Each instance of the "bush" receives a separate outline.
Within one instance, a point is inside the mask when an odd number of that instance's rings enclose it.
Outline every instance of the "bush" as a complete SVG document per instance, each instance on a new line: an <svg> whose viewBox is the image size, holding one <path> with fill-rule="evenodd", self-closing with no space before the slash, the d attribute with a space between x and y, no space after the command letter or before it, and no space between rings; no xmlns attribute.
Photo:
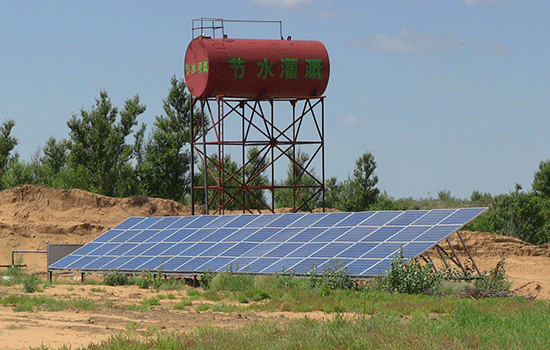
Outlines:
<svg viewBox="0 0 550 350"><path fill-rule="evenodd" d="M505 268L505 258L503 257L497 264L493 270L489 272L489 275L483 275L481 278L474 281L474 288L475 288L470 296L478 298L485 297L507 297L512 295L511 291L509 290L511 283L506 275Z"/></svg>
<svg viewBox="0 0 550 350"><path fill-rule="evenodd" d="M37 275L24 275L22 278L23 289L25 293L33 293L39 289L39 286L41 282Z"/></svg>
<svg viewBox="0 0 550 350"><path fill-rule="evenodd" d="M386 276L386 287L389 292L394 293L419 294L432 294L438 289L441 279L441 275L433 270L433 263L430 262L423 266L416 260L409 262L404 257L401 249L391 262L390 268Z"/></svg>
<svg viewBox="0 0 550 350"><path fill-rule="evenodd" d="M118 271L111 271L104 274L104 283L111 286L119 286L126 285L128 282L128 276Z"/></svg>

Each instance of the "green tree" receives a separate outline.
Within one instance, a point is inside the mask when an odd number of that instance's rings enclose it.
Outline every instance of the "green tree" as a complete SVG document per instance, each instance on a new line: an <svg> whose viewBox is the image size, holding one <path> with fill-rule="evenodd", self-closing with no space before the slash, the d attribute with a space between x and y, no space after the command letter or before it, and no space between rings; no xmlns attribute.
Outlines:
<svg viewBox="0 0 550 350"><path fill-rule="evenodd" d="M67 166L69 154L69 147L70 143L66 140L62 140L58 141L55 137L51 136L46 142L46 144L42 150L43 155L40 159L40 163L45 166L50 170L52 174L56 174L60 172Z"/></svg>
<svg viewBox="0 0 550 350"><path fill-rule="evenodd" d="M247 164L245 167L245 177L243 182L248 189L244 192L246 208L251 209L256 209L258 210L267 209L266 204L267 200L265 195L265 191L261 188L268 185L269 181L264 172L267 167L268 162L263 152L263 155L257 147L251 147L247 153Z"/></svg>
<svg viewBox="0 0 550 350"><path fill-rule="evenodd" d="M521 191L521 186L517 184L515 191L508 194L503 194L493 197L489 211L472 222L468 228L476 231L493 232L522 239L524 241L534 244L540 244L550 242L550 202L535 194L533 192L527 193Z"/></svg>
<svg viewBox="0 0 550 350"><path fill-rule="evenodd" d="M0 171L5 171L9 165L10 161L19 157L17 154L11 154L18 142L17 138L11 136L11 131L15 125L15 121L11 120L6 120L0 127Z"/></svg>
<svg viewBox="0 0 550 350"><path fill-rule="evenodd" d="M236 162L234 162L229 154L225 155L223 161L219 161L218 155L214 154L209 157L208 164L207 178L208 188L208 202L209 210L218 210L222 204L225 210L231 210L242 209L243 205L242 196L239 196L241 184L240 180L242 175L238 171L239 168ZM205 181L205 168L203 162L198 165L199 173L195 175L195 186L204 187ZM205 204L204 190L195 190L195 200L197 204ZM220 190L223 184L224 191Z"/></svg>
<svg viewBox="0 0 550 350"><path fill-rule="evenodd" d="M96 101L95 107L88 111L81 109L80 116L74 114L68 122L70 133L70 142L69 147L70 151L69 164L73 172L85 177L89 185L87 189L107 196L122 196L131 194L135 189L135 181L133 168L130 162L133 152L133 146L126 143L126 137L130 135L134 126L137 125L137 117L145 111L146 107L140 104L138 94L132 99L126 100L124 109L119 112L118 108L113 106L107 92L101 91L100 96ZM117 116L121 117L117 124Z"/></svg>
<svg viewBox="0 0 550 350"><path fill-rule="evenodd" d="M321 183L317 178L314 168L310 166L310 156L306 153L298 151L295 162L290 162L287 170L286 179L281 184L285 188L280 188L275 191L275 202L278 207L289 207L298 210L311 210L320 207L322 207L323 203Z"/></svg>
<svg viewBox="0 0 550 350"><path fill-rule="evenodd" d="M163 102L164 116L157 116L149 139L143 148L143 153L139 152L142 148L144 127L137 134L136 143L138 170L141 186L145 195L159 197L183 202L190 192L190 156L189 152L191 96L184 91L186 87L184 81L172 76L170 89L167 97Z"/></svg>
<svg viewBox="0 0 550 350"><path fill-rule="evenodd" d="M6 189L24 185L27 184L36 184L36 173L35 164L22 161L19 160L19 158L15 158L10 161L7 169L2 173L1 180L2 189Z"/></svg>
<svg viewBox="0 0 550 350"><path fill-rule="evenodd" d="M545 198L550 198L550 159L545 161L540 162L538 171L534 173L534 178L532 186L533 191L538 195Z"/></svg>
<svg viewBox="0 0 550 350"><path fill-rule="evenodd" d="M341 209L347 211L360 211L367 210L372 204L376 203L380 191L375 187L378 181L378 177L373 173L377 166L373 156L370 152L366 152L356 161L353 173L353 177L347 180L343 185L341 199L342 197Z"/></svg>

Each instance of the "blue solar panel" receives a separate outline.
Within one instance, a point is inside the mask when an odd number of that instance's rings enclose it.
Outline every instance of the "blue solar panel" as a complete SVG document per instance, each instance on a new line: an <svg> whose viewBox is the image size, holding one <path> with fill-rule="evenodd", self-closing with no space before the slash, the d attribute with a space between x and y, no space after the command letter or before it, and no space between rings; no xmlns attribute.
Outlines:
<svg viewBox="0 0 550 350"><path fill-rule="evenodd" d="M286 244L282 244L278 246L272 250L268 252L265 256L268 257L285 258L284 257L291 253L299 247L301 246L301 244L295 243L290 243Z"/></svg>
<svg viewBox="0 0 550 350"><path fill-rule="evenodd" d="M284 228L279 231L266 239L266 242L281 242L279 243L285 242L289 240L303 230L300 228Z"/></svg>
<svg viewBox="0 0 550 350"><path fill-rule="evenodd" d="M362 239L362 241L367 240L370 242L383 242L389 239L393 236L398 232L404 228L405 227L397 226L383 226L366 237Z"/></svg>
<svg viewBox="0 0 550 350"><path fill-rule="evenodd" d="M188 216L186 217L179 217L179 220L173 223L168 227L172 229L177 229L185 227L197 218L196 216Z"/></svg>
<svg viewBox="0 0 550 350"><path fill-rule="evenodd" d="M94 240L94 242L98 243L107 242L125 232L124 230L115 229L111 229L104 234Z"/></svg>
<svg viewBox="0 0 550 350"><path fill-rule="evenodd" d="M237 243L237 244L228 250L224 253L225 256L234 257L239 257L249 253L249 251L259 245L259 243Z"/></svg>
<svg viewBox="0 0 550 350"><path fill-rule="evenodd" d="M216 215L173 217L129 218L89 243L49 266L50 270L104 271L115 270L134 272L162 269L165 273L201 273L207 270L222 271L231 267L235 271L250 273L279 273L292 269L297 273L306 273L315 266L315 272L322 272L323 267L344 268L351 276L370 276L385 272L396 253L401 249L405 257L417 257L484 212L487 208L463 208L407 211L378 211L351 213L329 213L247 214L220 216Z"/></svg>
<svg viewBox="0 0 550 350"><path fill-rule="evenodd" d="M166 229L180 219L180 217L165 217L163 218L151 226L150 229Z"/></svg>
<svg viewBox="0 0 550 350"><path fill-rule="evenodd" d="M312 227L331 227L336 225L350 215L350 213L332 213L331 215L327 215L313 224Z"/></svg>
<svg viewBox="0 0 550 350"><path fill-rule="evenodd" d="M295 221L288 225L288 227L307 227L311 226L317 222L318 221L324 218L327 214L328 213L313 213L315 214L310 214L304 215L299 219Z"/></svg>
<svg viewBox="0 0 550 350"><path fill-rule="evenodd" d="M169 258L167 257L154 257L138 267L139 269L146 270L157 270L161 268L164 269L164 263L166 263Z"/></svg>
<svg viewBox="0 0 550 350"><path fill-rule="evenodd" d="M233 220L228 223L227 223L225 227L232 228L241 228L245 226L251 222L253 220L257 218L257 216L256 215L246 214L242 214L244 215L240 215Z"/></svg>
<svg viewBox="0 0 550 350"><path fill-rule="evenodd" d="M450 224L454 224L463 225L463 223L471 220L471 219L476 217L485 211L484 208L464 208L455 212L440 223L443 225Z"/></svg>
<svg viewBox="0 0 550 350"><path fill-rule="evenodd" d="M165 229L158 232L154 235L149 238L152 242L161 242L167 240L167 238L173 235L177 230L178 229L169 228L171 229Z"/></svg>
<svg viewBox="0 0 550 350"><path fill-rule="evenodd" d="M336 240L344 234L349 230L349 228L341 227L335 227L325 231L313 239L312 242L331 242Z"/></svg>
<svg viewBox="0 0 550 350"><path fill-rule="evenodd" d="M409 242L431 228L431 226L407 226L396 234L388 239L388 241L397 242Z"/></svg>
<svg viewBox="0 0 550 350"><path fill-rule="evenodd" d="M114 257L101 257L86 266L87 269L100 269L105 265L117 258Z"/></svg>
<svg viewBox="0 0 550 350"><path fill-rule="evenodd" d="M426 214L429 211L423 210L411 210L403 213L387 223L389 225L406 226L411 224L413 223L422 216Z"/></svg>
<svg viewBox="0 0 550 350"><path fill-rule="evenodd" d="M161 217L148 217L150 218L145 218L145 219L141 221L137 224L132 227L134 229L145 229L149 228L157 222L161 220L163 218Z"/></svg>
<svg viewBox="0 0 550 350"><path fill-rule="evenodd" d="M322 273L322 269L320 265L321 265L325 263L330 259L310 258L309 259L305 259L301 261L297 264L291 267L297 274L305 274L314 271L317 273Z"/></svg>
<svg viewBox="0 0 550 350"><path fill-rule="evenodd" d="M326 228L319 228L309 227L300 232L289 240L289 242L298 242L305 243L315 239L318 236L326 230Z"/></svg>
<svg viewBox="0 0 550 350"><path fill-rule="evenodd" d="M288 227L288 226L304 216L305 214L300 214L294 213L296 214L289 214L281 216L277 219L265 226L268 227L276 227L283 228Z"/></svg>
<svg viewBox="0 0 550 350"><path fill-rule="evenodd" d="M371 216L359 224L361 226L379 226L387 224L387 222L393 219L397 216L401 214L401 212L389 211L380 211Z"/></svg>
<svg viewBox="0 0 550 350"><path fill-rule="evenodd" d="M358 225L362 222L367 219L371 216L375 214L375 212L355 212L357 213L352 213L343 220L336 224L335 226L340 227L354 227Z"/></svg>
<svg viewBox="0 0 550 350"><path fill-rule="evenodd" d="M120 269L120 265L121 266L133 258L131 257L119 257L106 264L101 268L104 270L111 270Z"/></svg>
<svg viewBox="0 0 550 350"><path fill-rule="evenodd" d="M376 228L374 227L355 227L351 229L350 229L345 233L337 238L336 240L339 241L357 242L362 240L366 237L370 235Z"/></svg>
<svg viewBox="0 0 550 350"><path fill-rule="evenodd" d="M299 263L299 262L304 259L287 258L289 259L281 259L260 271L260 273L280 273L284 271L286 271L291 272L288 270L291 270L293 266Z"/></svg>
<svg viewBox="0 0 550 350"><path fill-rule="evenodd" d="M177 243L172 245L172 247L163 252L163 255L168 256L175 256L184 254L188 249L194 245L193 243Z"/></svg>
<svg viewBox="0 0 550 350"><path fill-rule="evenodd" d="M121 270L138 270L140 266L147 262L147 261L151 260L151 257L147 257L137 256L127 262L121 266L120 267Z"/></svg>
<svg viewBox="0 0 550 350"><path fill-rule="evenodd" d="M138 245L140 243L120 243L106 254L106 255L113 256L119 256L129 251Z"/></svg>
<svg viewBox="0 0 550 350"><path fill-rule="evenodd" d="M246 271L250 273L261 273L261 271L280 260L281 259L273 258L258 258L242 268L238 271Z"/></svg>
<svg viewBox="0 0 550 350"><path fill-rule="evenodd" d="M436 209L430 211L413 223L416 225L435 225L439 223L454 212L456 210L450 209Z"/></svg>
<svg viewBox="0 0 550 350"><path fill-rule="evenodd" d="M312 256L314 257L333 258L344 251L350 247L351 247L352 243L330 243L315 252Z"/></svg>
<svg viewBox="0 0 550 350"><path fill-rule="evenodd" d="M121 223L114 228L115 229L122 230L126 230L132 227L142 221L146 219L142 217L131 217Z"/></svg>
<svg viewBox="0 0 550 350"><path fill-rule="evenodd" d="M312 255L318 250L325 246L327 244L321 243L311 243L309 244L303 244L297 249L288 255L288 257L308 257Z"/></svg>
<svg viewBox="0 0 550 350"><path fill-rule="evenodd" d="M215 257L222 254L223 253L237 244L235 243L219 243L212 246L212 244L209 249L207 249L203 252L201 254L197 254L197 255L204 256L210 256Z"/></svg>
<svg viewBox="0 0 550 350"><path fill-rule="evenodd" d="M205 270L209 269L213 271L224 271L225 268L235 260L234 258L222 257L217 257L210 260L202 266L200 268Z"/></svg>

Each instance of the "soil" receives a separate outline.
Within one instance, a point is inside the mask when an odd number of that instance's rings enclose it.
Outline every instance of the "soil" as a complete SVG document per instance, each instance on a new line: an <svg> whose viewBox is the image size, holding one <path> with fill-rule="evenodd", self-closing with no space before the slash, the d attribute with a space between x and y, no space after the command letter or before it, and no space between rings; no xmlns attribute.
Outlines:
<svg viewBox="0 0 550 350"><path fill-rule="evenodd" d="M175 310L170 308L185 296L186 291L173 291L175 299L162 299L158 305L145 312L133 311L123 308L108 307L107 303L118 305L140 304L141 300L155 296L156 292L140 289L136 286L112 287L77 283L79 275L57 277L71 280L71 284L55 284L35 294L69 300L86 299L93 301L98 308L92 311L71 309L59 311L15 312L11 306L0 307L0 349L27 349L44 345L55 349L65 345L74 349L93 343L98 343L122 332L181 331L190 332L198 326L211 325L215 327L241 327L262 320L281 322L304 316L317 319L329 319L332 315L319 312L308 313L260 312L242 314L220 313L210 311L196 312L192 306L185 310ZM0 192L0 265L11 265L12 251L45 251L47 243L81 243L90 241L130 216L176 216L190 215L190 208L174 201L139 196L121 199L102 196L79 190L61 190L28 185ZM461 262L471 268L477 267L481 272L492 271L504 256L506 272L518 294L550 300L550 248L548 244L535 246L514 238L489 233L461 231L460 236L455 234L450 237L449 242L441 242L440 246L450 251L449 244L456 251ZM16 261L22 257L25 271L46 278L46 253L15 253ZM21 285L0 287L0 295L13 294L22 294ZM475 261L475 267L468 258L461 237ZM429 255L435 257L439 254L433 249Z"/></svg>

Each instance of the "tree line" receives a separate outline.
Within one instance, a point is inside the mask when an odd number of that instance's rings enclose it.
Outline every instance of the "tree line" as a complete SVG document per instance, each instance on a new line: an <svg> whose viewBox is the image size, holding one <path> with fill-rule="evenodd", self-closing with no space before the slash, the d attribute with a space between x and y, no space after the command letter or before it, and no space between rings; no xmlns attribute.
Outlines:
<svg viewBox="0 0 550 350"><path fill-rule="evenodd" d="M6 189L26 184L35 184L48 187L65 189L76 188L111 197L128 197L139 195L168 199L188 204L190 200L190 178L191 160L189 146L191 135L190 117L192 100L183 80L172 77L168 94L163 103L164 115L156 116L151 132L146 136L146 124L138 124L138 119L146 110L146 106L140 103L139 95L126 100L122 109L114 106L106 91L101 91L93 106L73 114L67 123L69 130L68 138L59 140L51 136L29 161L22 160L14 150L19 141L10 134L15 125L14 120L7 120L0 127L0 189ZM329 179L327 206L349 211L365 210L376 201L379 191L375 187L378 180L374 173L376 166L373 155L368 152L358 159L352 178L339 183L335 178ZM268 159L260 157L258 148L250 148L247 155L248 159L247 165L242 171L252 187L266 186L269 182L264 172ZM322 193L308 193L310 185L316 177L314 173L300 174L299 186L304 186L301 197L310 199L312 208L323 206ZM215 164L223 164L225 172L238 176L225 185L238 188L239 167L228 154L222 163L215 160L217 155L211 155L209 167L215 171ZM250 208L265 209L259 206L266 202L264 190L252 190L250 195L245 198L246 206ZM277 207L292 207L292 189L285 188L274 193L274 199ZM230 189L230 199L226 206L227 209L243 208L236 195L232 195ZM204 186L204 166L198 164L199 173L194 175L198 186ZM279 185L289 185L296 169L290 164L286 179L280 181ZM300 168L309 161L309 154L297 153L296 158ZM195 202L200 203L204 201L204 195L199 192ZM211 186L214 180L209 174L207 180ZM194 115L199 116L199 111L195 110Z"/></svg>
<svg viewBox="0 0 550 350"><path fill-rule="evenodd" d="M19 141L10 134L16 125L13 120L5 120L0 127L0 190L27 184L35 184L47 187L66 189L76 188L112 197L128 197L140 195L174 200L186 204L190 203L190 178L191 160L189 146L191 135L190 123L191 99L183 80L172 77L168 94L163 103L164 114L156 117L151 131L146 136L146 124L138 124L138 117L146 111L146 106L141 103L138 95L126 100L122 109L113 105L106 91L101 91L93 106L88 110L83 108L68 119L69 134L67 139L59 140L52 136L28 161L21 160L19 154L14 151ZM395 199L377 188L376 163L373 155L366 151L356 162L352 173L343 182L333 176L325 181L325 206L343 211L426 209L465 206L489 206L488 211L465 228L473 230L498 233L519 238L530 243L538 244L550 242L550 160L542 161L534 175L532 190L525 192L520 185L507 194L494 195L473 191L469 199L456 199L447 191L438 191L438 198L422 199L403 198ZM209 157L216 164L223 164L225 171L246 179L248 185L259 188L269 182L264 172L268 160L259 156L258 148L249 148L247 156L247 165L242 169L227 155L223 162L216 162L216 154ZM314 171L308 173L298 170L310 160L307 153L296 153L296 164L290 164L285 177L279 184L290 185L298 172L302 200L308 199L312 208L323 206L323 194L310 187L316 181ZM266 209L261 207L266 201L264 190L256 189L243 199L236 194L230 194L226 209L242 208L243 201L248 208ZM275 207L292 207L297 197L291 188L283 188L274 193ZM200 163L195 178L198 186L204 185L204 168ZM238 179L232 179L227 186L238 188ZM199 193L195 203L204 203L204 196ZM211 186L214 179L210 176L205 177Z"/></svg>

